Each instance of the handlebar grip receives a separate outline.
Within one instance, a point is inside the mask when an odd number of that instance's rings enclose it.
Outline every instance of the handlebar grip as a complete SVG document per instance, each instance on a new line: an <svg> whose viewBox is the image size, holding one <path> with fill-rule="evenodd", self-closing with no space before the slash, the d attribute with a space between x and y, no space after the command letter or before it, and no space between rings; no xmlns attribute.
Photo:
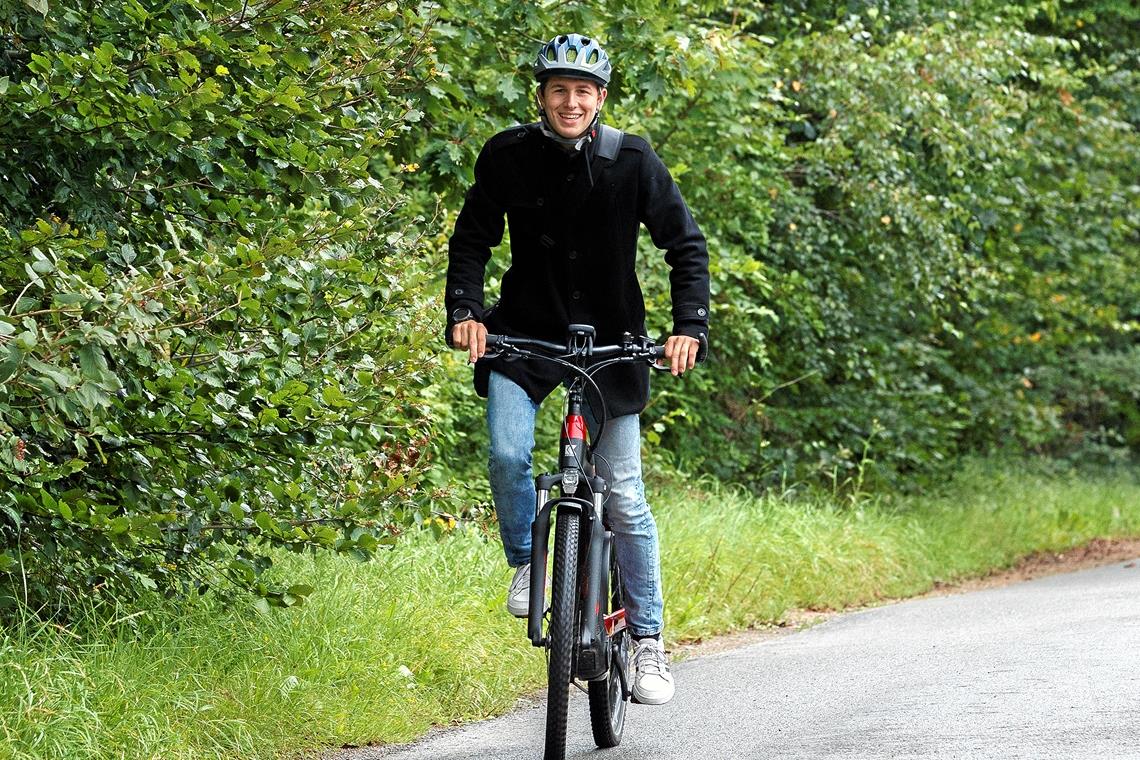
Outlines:
<svg viewBox="0 0 1140 760"><path fill-rule="evenodd" d="M487 359L498 358L504 352L504 348L506 336L488 333L485 337L485 352L482 358Z"/></svg>
<svg viewBox="0 0 1140 760"><path fill-rule="evenodd" d="M708 342L707 335L703 332L698 335L699 346L696 361L700 363L706 360L708 353Z"/></svg>

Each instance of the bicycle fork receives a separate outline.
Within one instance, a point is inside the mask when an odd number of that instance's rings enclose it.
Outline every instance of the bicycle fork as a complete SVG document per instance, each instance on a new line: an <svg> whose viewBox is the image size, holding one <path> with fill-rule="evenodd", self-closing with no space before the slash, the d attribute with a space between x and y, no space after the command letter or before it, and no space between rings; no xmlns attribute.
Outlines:
<svg viewBox="0 0 1140 760"><path fill-rule="evenodd" d="M588 538L588 542L592 543L598 531L593 530L593 514L596 506L600 508L600 494L595 497L594 504L580 497L566 496L550 499L548 494L553 486L562 484L563 474L549 474L536 477L537 495L536 513L532 526L531 571L530 597L528 619L528 637L534 647L545 647L547 642L542 630L543 617L546 609L545 593L552 512L561 515L575 513L580 517L580 536Z"/></svg>
<svg viewBox="0 0 1140 760"><path fill-rule="evenodd" d="M536 516L532 528L530 608L528 615L528 636L535 647L544 647L547 643L542 627L545 610L545 585L549 552L550 519L553 512L560 517L573 513L581 520L580 536L585 539L580 546L579 575L579 623L574 669L575 679L586 681L605 678L612 663L616 663L624 697L628 700L630 693L629 676L624 660L611 650L616 646L611 636L627 627L625 609L619 609L603 615L602 610L610 590L609 581L612 554L614 550L613 534L604 528L602 521L602 488L596 489L593 503L578 497L549 498L549 490L561 480L561 475L544 475L537 478L538 492Z"/></svg>
<svg viewBox="0 0 1140 760"><path fill-rule="evenodd" d="M559 449L559 473L539 475L535 480L536 492L536 512L532 527L531 578L528 623L528 636L535 647L542 647L547 643L542 631L542 621L545 610L545 589L548 557L551 512L556 510L558 515L573 512L580 517L580 552L589 545L589 556L593 556L594 524L601 525L601 505L606 486L603 479L596 477L591 466L587 441L587 427L582 412L582 395L580 389L572 386L569 391L567 413L562 426ZM584 485L593 496L592 502L576 495ZM563 495L559 498L550 500L550 491L558 485ZM580 558L575 558L579 563L579 576L581 569ZM591 608L582 606L583 611Z"/></svg>

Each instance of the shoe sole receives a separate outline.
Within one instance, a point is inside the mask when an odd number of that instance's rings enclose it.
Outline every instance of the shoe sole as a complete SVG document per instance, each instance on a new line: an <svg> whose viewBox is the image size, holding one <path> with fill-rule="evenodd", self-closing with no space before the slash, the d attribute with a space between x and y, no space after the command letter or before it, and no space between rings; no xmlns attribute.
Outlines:
<svg viewBox="0 0 1140 760"><path fill-rule="evenodd" d="M657 706L665 704L671 701L674 695L670 695L666 698L662 699L655 699L651 700L642 698L635 694L631 695L631 702L635 704L640 704L652 706Z"/></svg>

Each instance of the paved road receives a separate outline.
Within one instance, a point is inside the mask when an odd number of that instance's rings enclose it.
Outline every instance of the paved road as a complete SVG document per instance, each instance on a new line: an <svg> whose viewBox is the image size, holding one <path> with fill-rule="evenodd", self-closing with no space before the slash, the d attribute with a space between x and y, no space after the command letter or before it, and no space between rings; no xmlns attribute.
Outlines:
<svg viewBox="0 0 1140 760"><path fill-rule="evenodd" d="M596 751L591 739L585 698L573 699L567 757L597 760L716 760L722 758L1140 758L1140 562L1126 563L961 595L921 599L839 616L812 629L676 665L677 698L664 707L631 706L624 743L614 750ZM456 760L469 758L540 759L545 708L538 706L463 728L438 732L414 746L354 751L343 759Z"/></svg>

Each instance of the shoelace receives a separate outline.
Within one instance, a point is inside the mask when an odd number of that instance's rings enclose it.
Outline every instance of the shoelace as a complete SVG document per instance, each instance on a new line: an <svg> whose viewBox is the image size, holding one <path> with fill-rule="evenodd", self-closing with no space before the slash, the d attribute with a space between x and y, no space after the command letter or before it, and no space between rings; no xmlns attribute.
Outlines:
<svg viewBox="0 0 1140 760"><path fill-rule="evenodd" d="M530 573L528 571L518 575L514 578L510 588L510 593L515 594L523 588L529 588L530 584Z"/></svg>
<svg viewBox="0 0 1140 760"><path fill-rule="evenodd" d="M665 651L652 643L644 645L639 645L636 655L636 667L639 672L653 672L659 675L665 675L667 671L665 656Z"/></svg>

